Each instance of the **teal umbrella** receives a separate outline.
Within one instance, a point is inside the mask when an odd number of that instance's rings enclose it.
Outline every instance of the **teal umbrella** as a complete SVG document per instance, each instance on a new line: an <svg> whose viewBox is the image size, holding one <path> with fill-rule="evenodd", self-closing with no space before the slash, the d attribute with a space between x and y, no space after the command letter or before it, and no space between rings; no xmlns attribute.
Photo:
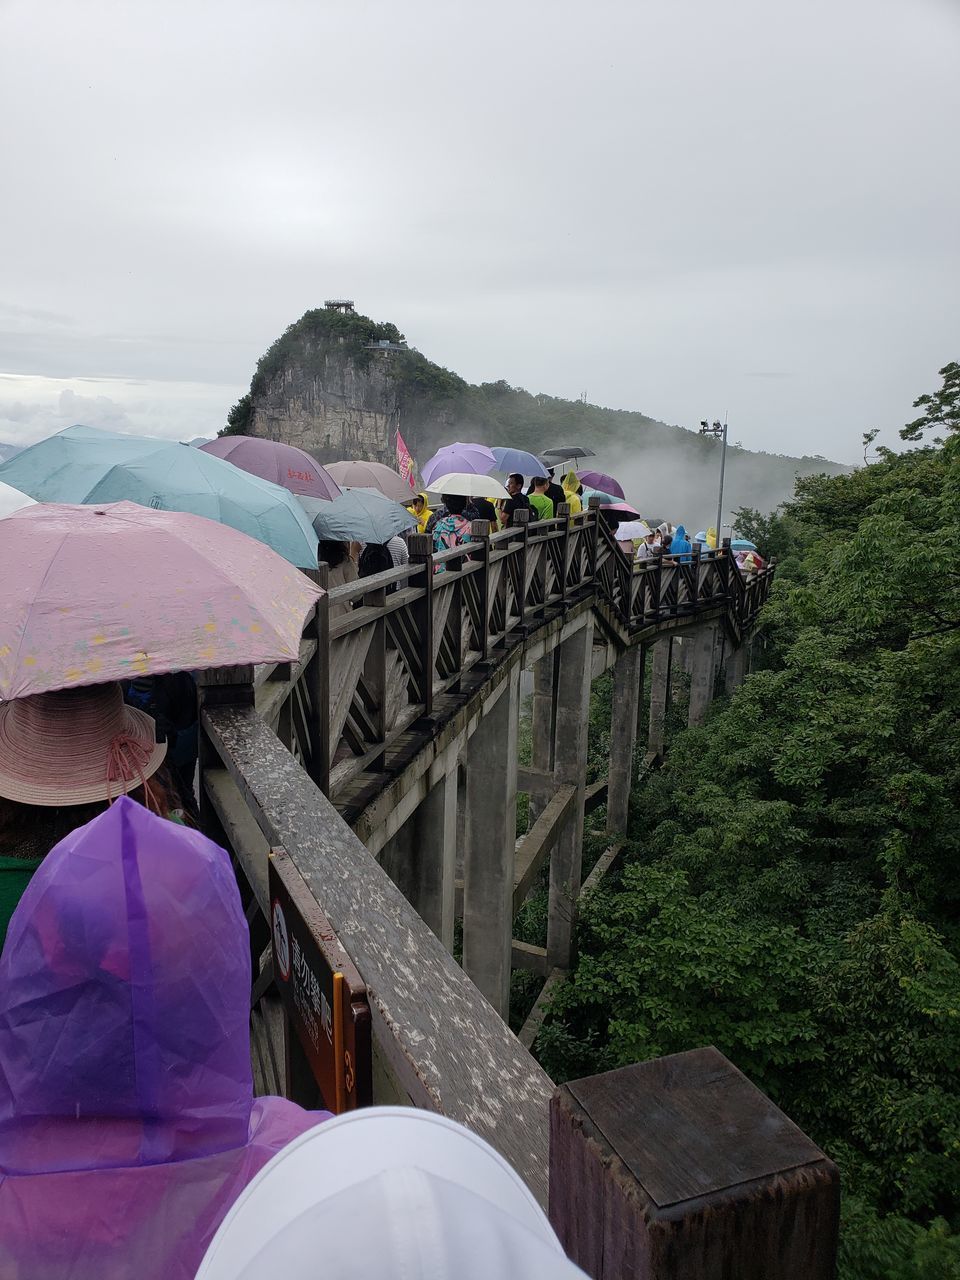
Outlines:
<svg viewBox="0 0 960 1280"><path fill-rule="evenodd" d="M378 490L370 488L347 488L340 497L327 501L301 496L299 500L307 513L313 520L313 527L319 539L331 541L352 541L382 544L400 532L417 527L417 520L402 505L388 498Z"/></svg>
<svg viewBox="0 0 960 1280"><path fill-rule="evenodd" d="M288 490L242 470L224 460L188 445L152 438L129 436L75 425L19 453L0 467L0 479L42 502L96 505L128 500L153 509L190 512L226 524L261 541L298 567L317 567L317 538L301 506Z"/></svg>

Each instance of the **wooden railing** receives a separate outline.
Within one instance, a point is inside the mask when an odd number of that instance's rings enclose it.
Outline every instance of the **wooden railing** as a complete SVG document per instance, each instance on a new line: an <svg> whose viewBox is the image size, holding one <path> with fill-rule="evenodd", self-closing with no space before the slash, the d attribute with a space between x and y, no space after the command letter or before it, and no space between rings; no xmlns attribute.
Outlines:
<svg viewBox="0 0 960 1280"><path fill-rule="evenodd" d="M389 747L411 737L414 725L429 735L448 712L474 670L487 671L546 621L577 608L596 608L621 645L637 644L656 632L712 612L724 619L733 645L740 644L766 600L773 574L772 566L745 580L729 550L635 561L621 550L594 507L570 518L562 507L560 518L528 525L522 517L518 526L491 535L486 521L474 522L470 542L436 554L429 535L409 537L410 563L330 590L307 623L299 663L258 670L258 705L266 720L325 793L338 799L359 793L364 775L378 774Z"/></svg>

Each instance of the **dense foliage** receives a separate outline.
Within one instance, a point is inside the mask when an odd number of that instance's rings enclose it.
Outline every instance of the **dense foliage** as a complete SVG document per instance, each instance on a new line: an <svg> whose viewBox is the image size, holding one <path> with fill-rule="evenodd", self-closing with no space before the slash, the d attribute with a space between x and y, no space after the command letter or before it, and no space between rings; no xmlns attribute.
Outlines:
<svg viewBox="0 0 960 1280"><path fill-rule="evenodd" d="M583 912L578 970L559 996L537 1046L547 1068L561 1078L713 1042L776 1100L840 1165L845 1193L841 1261L844 1280L937 1280L960 1275L960 577L960 366L948 365L942 391L916 402L926 413L902 433L913 441L934 430L946 437L899 455L881 449L879 460L849 475L801 479L794 500L772 517L741 511L737 526L783 557L777 588L764 617L767 663L699 729L678 734L662 771L637 798L628 859L619 882L595 894Z"/></svg>

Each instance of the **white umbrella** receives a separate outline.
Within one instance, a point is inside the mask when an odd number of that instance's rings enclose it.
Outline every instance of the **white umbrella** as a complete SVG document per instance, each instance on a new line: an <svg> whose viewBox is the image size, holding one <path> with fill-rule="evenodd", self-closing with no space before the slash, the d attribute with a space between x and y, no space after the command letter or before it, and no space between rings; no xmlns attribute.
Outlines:
<svg viewBox="0 0 960 1280"><path fill-rule="evenodd" d="M620 523L617 532L617 536L618 540L636 540L645 538L653 532L645 521L641 520Z"/></svg>
<svg viewBox="0 0 960 1280"><path fill-rule="evenodd" d="M466 473L450 473L437 477L429 484L429 493L457 495L468 497L481 497L493 500L509 498L509 493L501 483L491 476Z"/></svg>
<svg viewBox="0 0 960 1280"><path fill-rule="evenodd" d="M5 483L0 480L0 518L5 517L22 508L31 505L35 505L35 499L15 488Z"/></svg>

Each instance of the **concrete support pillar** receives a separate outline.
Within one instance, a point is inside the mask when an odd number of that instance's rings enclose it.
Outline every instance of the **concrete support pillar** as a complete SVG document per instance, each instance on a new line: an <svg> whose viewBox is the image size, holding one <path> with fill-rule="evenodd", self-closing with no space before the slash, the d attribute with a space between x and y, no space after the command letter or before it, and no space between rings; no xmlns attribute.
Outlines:
<svg viewBox="0 0 960 1280"><path fill-rule="evenodd" d="M724 684L727 695L731 695L742 684L745 677L747 660L747 647L744 643L735 648L728 646L724 663Z"/></svg>
<svg viewBox="0 0 960 1280"><path fill-rule="evenodd" d="M505 1020L509 1012L516 822L517 747L519 704L519 668L515 668L504 683L495 703L485 712L467 745L463 944L463 969Z"/></svg>
<svg viewBox="0 0 960 1280"><path fill-rule="evenodd" d="M380 855L381 865L406 898L449 951L453 950L457 835L457 770L455 765L452 770L434 781L425 798L406 822L385 844Z"/></svg>
<svg viewBox="0 0 960 1280"><path fill-rule="evenodd" d="M716 624L711 623L699 628L694 634L694 654L688 717L688 725L693 726L702 724L708 708L713 700L715 671L714 664L714 652L716 641Z"/></svg>
<svg viewBox="0 0 960 1280"><path fill-rule="evenodd" d="M666 636L654 642L653 649L650 696L650 711L648 744L649 750L662 753L664 744L664 727L667 707L670 695L670 681L672 637Z"/></svg>
<svg viewBox="0 0 960 1280"><path fill-rule="evenodd" d="M687 674L692 674L693 666L693 637L689 633L682 637L674 637L673 642L673 648L672 659L673 665Z"/></svg>
<svg viewBox="0 0 960 1280"><path fill-rule="evenodd" d="M549 773L553 772L555 763L556 709L556 651L551 651L533 665L534 686L531 704L531 722L532 744L531 765L536 770ZM531 795L529 801L529 826L533 825L547 803L546 798Z"/></svg>
<svg viewBox="0 0 960 1280"><path fill-rule="evenodd" d="M439 938L448 951L453 951L457 831L458 772L456 766L432 784L426 797L413 816L415 827L413 842L411 901L424 921Z"/></svg>
<svg viewBox="0 0 960 1280"><path fill-rule="evenodd" d="M614 669L614 681L608 778L606 831L610 835L624 833L627 827L630 792L633 784L633 763L637 732L637 710L640 699L643 670L643 646L635 645L621 655Z"/></svg>
<svg viewBox="0 0 960 1280"><path fill-rule="evenodd" d="M575 785L577 794L572 811L551 857L548 917L547 962L550 967L570 968L573 957L573 934L581 882L585 782L590 696L593 625L592 616L586 626L572 635L558 649L555 756L555 775L558 785Z"/></svg>

